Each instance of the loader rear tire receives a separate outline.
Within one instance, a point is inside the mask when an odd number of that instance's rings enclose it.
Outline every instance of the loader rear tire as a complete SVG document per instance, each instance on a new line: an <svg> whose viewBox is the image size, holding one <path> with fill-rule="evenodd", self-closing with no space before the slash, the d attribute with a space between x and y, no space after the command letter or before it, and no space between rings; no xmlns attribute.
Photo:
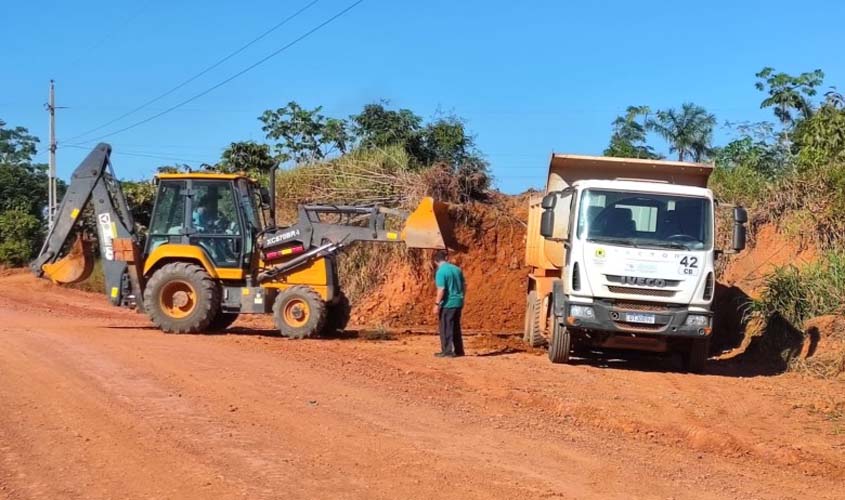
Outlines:
<svg viewBox="0 0 845 500"><path fill-rule="evenodd" d="M567 328L556 319L553 323L551 339L549 344L548 355L552 363L568 363L570 357L571 347L571 334Z"/></svg>
<svg viewBox="0 0 845 500"><path fill-rule="evenodd" d="M215 318L220 308L221 296L219 286L201 266L191 263L177 262L164 265L152 274L144 291L144 302L147 313L154 324L166 333L194 333L206 330Z"/></svg>
<svg viewBox="0 0 845 500"><path fill-rule="evenodd" d="M226 330L228 328L238 319L239 315L238 313L231 313L219 311L217 315L211 322L207 328L208 331L215 332Z"/></svg>
<svg viewBox="0 0 845 500"><path fill-rule="evenodd" d="M327 313L327 307L321 296L309 286L297 285L284 290L278 294L273 306L274 319L277 327L282 335L289 338L300 339L315 336L321 332L325 325Z"/></svg>
<svg viewBox="0 0 845 500"><path fill-rule="evenodd" d="M336 299L337 300L327 305L327 314L324 327L323 326L322 335L327 336L332 336L344 331L349 322L351 314L351 305L348 298L342 291Z"/></svg>

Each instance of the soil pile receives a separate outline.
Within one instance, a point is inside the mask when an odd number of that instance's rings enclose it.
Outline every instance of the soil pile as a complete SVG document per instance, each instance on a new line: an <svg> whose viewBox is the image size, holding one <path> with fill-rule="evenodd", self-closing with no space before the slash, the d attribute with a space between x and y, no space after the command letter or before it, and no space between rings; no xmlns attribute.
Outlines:
<svg viewBox="0 0 845 500"><path fill-rule="evenodd" d="M497 332L520 332L523 323L527 269L524 264L525 235L527 215L528 195L514 197L498 196L489 203L475 203L458 207L452 214L455 241L450 246L450 260L462 268L467 284L467 294L463 317L463 325L466 329ZM365 297L353 305L352 323L358 325L377 325L392 328L415 326L435 326L437 321L432 312L435 289L433 280L434 268L428 252L408 259L395 259L389 264L385 280Z"/></svg>
<svg viewBox="0 0 845 500"><path fill-rule="evenodd" d="M804 324L805 337L799 355L793 362L792 368L797 371L805 372L823 378L845 378L845 316L828 315L810 319Z"/></svg>

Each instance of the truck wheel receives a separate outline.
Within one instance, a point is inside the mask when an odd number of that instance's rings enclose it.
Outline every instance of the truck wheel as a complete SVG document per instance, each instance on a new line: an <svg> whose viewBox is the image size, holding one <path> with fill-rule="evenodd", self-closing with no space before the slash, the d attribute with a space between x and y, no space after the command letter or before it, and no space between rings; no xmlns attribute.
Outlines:
<svg viewBox="0 0 845 500"><path fill-rule="evenodd" d="M213 332L226 330L229 327L236 321L239 316L239 313L229 313L220 311L211 322L207 328L207 330Z"/></svg>
<svg viewBox="0 0 845 500"><path fill-rule="evenodd" d="M692 339L689 344L687 351L682 353L684 368L687 372L694 373L703 373L705 369L706 364L709 354L709 337L701 339Z"/></svg>
<svg viewBox="0 0 845 500"><path fill-rule="evenodd" d="M530 343L532 323L534 320L536 296L537 296L536 291L532 291L528 293L526 300L526 309L524 321L524 329L523 340L526 344Z"/></svg>
<svg viewBox="0 0 845 500"><path fill-rule="evenodd" d="M571 334L568 329L556 319L553 324L553 328L551 341L549 345L548 356L552 363L567 363L570 357L571 341Z"/></svg>
<svg viewBox="0 0 845 500"><path fill-rule="evenodd" d="M144 300L147 313L154 324L166 333L193 333L205 330L217 316L220 306L220 289L218 285L200 265L178 262L164 265L151 276L144 292Z"/></svg>
<svg viewBox="0 0 845 500"><path fill-rule="evenodd" d="M524 339L529 346L536 347L543 347L546 343L546 339L543 335L543 329L541 323L542 300L538 296L535 290L528 294L527 300L528 304L526 314L526 332Z"/></svg>
<svg viewBox="0 0 845 500"><path fill-rule="evenodd" d="M298 339L314 336L320 333L326 322L327 308L325 303L317 292L307 286L297 285L279 293L274 303L273 310L275 323L283 336Z"/></svg>
<svg viewBox="0 0 845 500"><path fill-rule="evenodd" d="M322 335L331 336L343 331L347 327L351 314L351 306L348 298L341 291L336 301L328 304L326 320L322 331Z"/></svg>

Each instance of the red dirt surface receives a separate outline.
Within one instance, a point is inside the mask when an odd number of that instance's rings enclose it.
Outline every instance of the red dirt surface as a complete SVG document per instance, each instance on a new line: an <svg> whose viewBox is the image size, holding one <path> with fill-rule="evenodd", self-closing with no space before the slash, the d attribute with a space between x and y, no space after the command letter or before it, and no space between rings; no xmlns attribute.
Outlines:
<svg viewBox="0 0 845 500"><path fill-rule="evenodd" d="M244 320L226 335L166 335L152 328L144 316L107 305L104 296L59 288L22 272L0 278L0 499L211 498L480 498L669 498L756 499L841 498L845 472L845 392L842 383L788 375L747 377L744 367L712 361L705 376L674 373L674 360L660 358L586 359L571 365L551 365L545 357L523 352L507 338L472 336L467 339L469 357L444 361L431 356L437 342L433 336L398 335L395 340L375 342L348 336L342 339L294 341L268 336L271 331L244 328Z"/></svg>
<svg viewBox="0 0 845 500"><path fill-rule="evenodd" d="M491 204L472 204L465 207L463 213L455 217L454 236L457 244L450 251L450 260L462 268L467 284L467 295L462 321L466 329L499 332L521 331L525 306L525 286L528 269L524 267L525 225L527 217L527 197L501 197ZM394 328L411 325L434 326L437 318L431 313L435 292L433 280L434 268L427 255L417 265L395 260L387 274L390 278L364 300L354 304L352 324L379 324Z"/></svg>
<svg viewBox="0 0 845 500"><path fill-rule="evenodd" d="M748 248L738 255L731 257L719 281L728 286L736 286L740 288L751 297L756 297L761 290L766 275L770 273L777 267L792 264L800 266L816 260L817 252L815 248L802 246L797 238L791 238L783 234L772 224L766 224L759 228L754 236L754 246Z"/></svg>

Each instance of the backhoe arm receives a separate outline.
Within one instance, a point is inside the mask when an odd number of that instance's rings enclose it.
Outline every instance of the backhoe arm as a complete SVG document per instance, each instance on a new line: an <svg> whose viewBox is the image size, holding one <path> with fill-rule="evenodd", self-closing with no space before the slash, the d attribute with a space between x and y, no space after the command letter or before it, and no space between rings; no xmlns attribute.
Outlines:
<svg viewBox="0 0 845 500"><path fill-rule="evenodd" d="M134 229L134 222L119 183L115 177L110 160L111 146L101 142L88 155L72 174L70 184L57 212L52 229L49 233L39 254L31 266L33 273L40 277L46 277L57 283L76 283L84 280L90 275L93 268L91 249L87 248L80 234L71 242L80 218L87 205L93 209L105 281L105 291L114 305L127 305L131 295L140 300L140 284L137 275L125 261L116 259L114 244L115 240L131 241L133 247L137 247L137 240Z"/></svg>

